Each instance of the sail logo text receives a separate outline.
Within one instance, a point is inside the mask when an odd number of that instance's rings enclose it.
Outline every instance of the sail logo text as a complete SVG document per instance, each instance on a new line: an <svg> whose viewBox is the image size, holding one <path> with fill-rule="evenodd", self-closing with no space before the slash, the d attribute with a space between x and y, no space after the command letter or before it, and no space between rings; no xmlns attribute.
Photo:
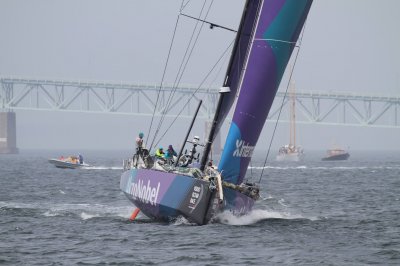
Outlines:
<svg viewBox="0 0 400 266"><path fill-rule="evenodd" d="M156 205L157 200L159 192L160 185L159 181L157 187L152 187L149 179L146 186L143 181L144 180L139 180L138 183L132 183L131 185L130 194L135 198L145 203L149 203L152 205Z"/></svg>
<svg viewBox="0 0 400 266"><path fill-rule="evenodd" d="M246 144L243 140L236 140L236 149L233 154L234 157L251 157L253 153L255 147L253 146L248 145L249 143Z"/></svg>

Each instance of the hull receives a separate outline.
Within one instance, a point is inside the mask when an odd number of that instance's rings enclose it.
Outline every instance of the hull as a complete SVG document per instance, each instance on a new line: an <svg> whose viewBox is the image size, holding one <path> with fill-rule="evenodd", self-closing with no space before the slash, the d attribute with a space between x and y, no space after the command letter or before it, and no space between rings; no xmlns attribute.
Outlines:
<svg viewBox="0 0 400 266"><path fill-rule="evenodd" d="M239 192L229 188L224 188L224 200L222 203L218 201L216 190L212 189L211 182L186 175L147 169L131 169L122 173L120 184L120 188L131 202L144 214L152 219L162 221L170 221L180 216L184 217L191 222L201 225L208 223L213 216L217 213L224 210L231 210L237 214L244 214L251 210L255 200Z"/></svg>
<svg viewBox="0 0 400 266"><path fill-rule="evenodd" d="M216 210L214 214L218 212L229 211L238 216L247 214L251 211L255 203L254 199L244 194L232 189L224 187L223 190L224 196L224 200L221 206L217 209Z"/></svg>
<svg viewBox="0 0 400 266"><path fill-rule="evenodd" d="M52 164L58 168L62 168L67 169L65 168L72 169L81 168L89 165L85 164L73 163L56 159L50 159L47 161Z"/></svg>
<svg viewBox="0 0 400 266"><path fill-rule="evenodd" d="M345 153L343 154L333 155L322 158L322 161L331 161L346 160L350 157L349 153Z"/></svg>

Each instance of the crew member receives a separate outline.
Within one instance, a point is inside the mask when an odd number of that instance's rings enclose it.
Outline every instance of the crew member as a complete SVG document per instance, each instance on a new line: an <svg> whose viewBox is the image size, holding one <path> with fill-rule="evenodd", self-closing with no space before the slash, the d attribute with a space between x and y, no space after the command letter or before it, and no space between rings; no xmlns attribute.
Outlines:
<svg viewBox="0 0 400 266"><path fill-rule="evenodd" d="M164 154L165 154L163 150L163 147L159 147L159 149L157 149L155 154L156 158L164 158Z"/></svg>
<svg viewBox="0 0 400 266"><path fill-rule="evenodd" d="M167 159L173 159L173 156L177 156L177 154L175 150L174 150L172 145L169 145L167 150L164 156Z"/></svg>
<svg viewBox="0 0 400 266"><path fill-rule="evenodd" d="M142 152L143 147L144 149L144 143L143 139L144 135L141 131L136 139L136 154L141 154Z"/></svg>

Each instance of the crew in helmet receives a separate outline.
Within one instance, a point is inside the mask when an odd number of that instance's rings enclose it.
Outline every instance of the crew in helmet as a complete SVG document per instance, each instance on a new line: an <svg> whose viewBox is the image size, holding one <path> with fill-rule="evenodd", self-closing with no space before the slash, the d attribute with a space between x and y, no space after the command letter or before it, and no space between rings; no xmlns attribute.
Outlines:
<svg viewBox="0 0 400 266"><path fill-rule="evenodd" d="M143 152L143 150L145 147L143 138L144 136L143 132L140 132L135 142L136 142L136 154L141 156Z"/></svg>
<svg viewBox="0 0 400 266"><path fill-rule="evenodd" d="M140 149L144 148L144 144L143 139L144 135L143 132L140 132L137 138L136 137L136 142L137 148L141 148Z"/></svg>
<svg viewBox="0 0 400 266"><path fill-rule="evenodd" d="M164 158L164 154L165 154L163 150L163 147L159 147L159 149L157 149L155 154L156 158Z"/></svg>

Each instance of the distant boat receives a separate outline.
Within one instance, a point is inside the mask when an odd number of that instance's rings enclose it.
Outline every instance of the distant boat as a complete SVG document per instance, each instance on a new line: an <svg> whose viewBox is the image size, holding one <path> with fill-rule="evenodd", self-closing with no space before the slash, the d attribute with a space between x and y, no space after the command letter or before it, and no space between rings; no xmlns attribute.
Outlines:
<svg viewBox="0 0 400 266"><path fill-rule="evenodd" d="M322 161L330 161L347 160L350 156L350 154L346 151L340 148L335 148L327 151L327 156L323 158L322 157Z"/></svg>
<svg viewBox="0 0 400 266"><path fill-rule="evenodd" d="M66 168L73 169L85 167L89 166L89 165L83 162L83 158L80 162L79 157L75 156L70 156L64 159L63 157L62 157L58 159L54 159L54 158L48 160L48 162L52 164L58 168Z"/></svg>
<svg viewBox="0 0 400 266"><path fill-rule="evenodd" d="M299 146L296 146L296 128L295 105L295 88L294 83L291 83L290 94L291 101L290 116L290 137L289 144L281 147L278 154L276 158L277 161L300 161L303 159L304 155L303 149Z"/></svg>
<svg viewBox="0 0 400 266"><path fill-rule="evenodd" d="M299 146L295 146L290 144L288 145L286 145L280 148L279 153L276 158L277 161L293 161L295 162L300 161L303 159L304 155L303 149Z"/></svg>

